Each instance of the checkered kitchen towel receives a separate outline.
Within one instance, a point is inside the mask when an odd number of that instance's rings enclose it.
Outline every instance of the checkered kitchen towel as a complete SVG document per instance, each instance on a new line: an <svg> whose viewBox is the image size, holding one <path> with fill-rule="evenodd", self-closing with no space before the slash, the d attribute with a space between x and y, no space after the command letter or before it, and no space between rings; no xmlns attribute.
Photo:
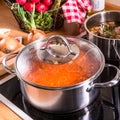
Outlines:
<svg viewBox="0 0 120 120"><path fill-rule="evenodd" d="M87 11L90 11L92 8L92 6L89 0L67 0L62 6L63 13L65 18L68 23L75 22L77 22L81 24L83 23L86 15Z"/></svg>

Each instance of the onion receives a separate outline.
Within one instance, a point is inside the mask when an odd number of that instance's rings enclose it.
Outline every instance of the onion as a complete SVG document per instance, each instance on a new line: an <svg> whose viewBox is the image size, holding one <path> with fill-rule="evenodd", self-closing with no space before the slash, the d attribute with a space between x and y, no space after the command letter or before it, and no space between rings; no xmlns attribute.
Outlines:
<svg viewBox="0 0 120 120"><path fill-rule="evenodd" d="M27 44L36 40L45 38L46 35L45 34L43 31L39 30L40 31L33 31L28 34L27 40Z"/></svg>
<svg viewBox="0 0 120 120"><path fill-rule="evenodd" d="M6 40L4 38L0 40L0 50L4 51L5 47L5 44Z"/></svg>
<svg viewBox="0 0 120 120"><path fill-rule="evenodd" d="M1 51L6 53L10 52L15 51L22 46L15 38L8 37L3 39L0 41L0 49Z"/></svg>
<svg viewBox="0 0 120 120"><path fill-rule="evenodd" d="M6 41L6 49L10 50L11 51L15 51L19 46L19 42L16 40L12 38L8 39Z"/></svg>

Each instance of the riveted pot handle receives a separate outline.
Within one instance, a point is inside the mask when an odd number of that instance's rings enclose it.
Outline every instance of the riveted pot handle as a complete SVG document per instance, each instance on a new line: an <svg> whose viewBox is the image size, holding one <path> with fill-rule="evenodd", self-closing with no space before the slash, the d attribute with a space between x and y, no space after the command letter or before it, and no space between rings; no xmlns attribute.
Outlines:
<svg viewBox="0 0 120 120"><path fill-rule="evenodd" d="M117 85L120 80L120 71L116 66L109 64L105 64L105 67L112 67L117 70L115 71L117 72L115 77L110 81L109 82L97 83L91 84L87 89L87 91L89 91L93 89L94 88L100 88L111 87Z"/></svg>
<svg viewBox="0 0 120 120"><path fill-rule="evenodd" d="M15 70L11 68L7 65L7 62L8 58L13 57L11 56L15 56L19 53L17 52L13 52L15 53L10 53L5 56L2 60L2 65L5 69L7 71L10 73L11 73L15 74Z"/></svg>

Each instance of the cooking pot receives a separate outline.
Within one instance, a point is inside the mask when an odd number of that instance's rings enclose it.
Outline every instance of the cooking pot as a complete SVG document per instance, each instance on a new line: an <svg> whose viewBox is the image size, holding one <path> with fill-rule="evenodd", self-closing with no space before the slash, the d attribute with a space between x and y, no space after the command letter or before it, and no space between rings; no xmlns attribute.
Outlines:
<svg viewBox="0 0 120 120"><path fill-rule="evenodd" d="M4 57L3 61L2 62L3 67L9 72L17 75L17 76L20 80L20 84L23 96L28 102L38 109L39 109L46 112L52 113L56 113L60 114L73 112L82 109L87 106L91 104L92 104L99 95L99 89L95 89L97 88L104 87L110 87L115 85L119 82L119 78L120 72L118 68L112 65L105 65L105 62L104 57L102 53L96 45L89 41L81 38L79 38L68 36L64 37L60 35L55 35L41 40L39 40L35 41L26 46L18 53L11 53ZM92 65L88 70L94 69L95 67L95 71L87 78L82 81L73 84L62 86L52 86L37 84L30 80L25 78L24 74L25 76L26 71L31 71L28 77L33 75L34 71L38 71L38 65L35 64L42 61L44 63L42 64L52 65L52 69L50 70L54 69L54 66L62 66L66 65L68 66L77 61L78 63L77 65L81 67L83 61L84 64L85 59L82 58L87 57L89 56L88 62L89 60L92 64L90 65ZM110 67L114 68L115 71L116 69L116 74L113 80L103 83L99 82L101 81L99 77L105 67ZM16 55L16 59L14 63L14 69L10 68L7 64L7 59L12 55ZM75 73L77 68L71 68L66 72L71 72L72 69L74 69ZM83 69L86 70L88 64L86 63L87 64L83 65ZM84 56L83 56L79 58L79 57L82 53L82 51L86 51L85 52ZM63 78L67 76L63 76L62 81L63 84L66 80ZM50 74L48 79L46 81L50 79L53 74ZM57 77L53 79L54 80L52 81L60 79ZM37 73L36 76L32 76L36 79L37 79ZM59 72L59 67L55 70ZM65 71L65 67L61 70ZM41 79L42 75L41 76L39 79ZM62 76L57 75L60 77ZM56 63L57 60L57 65Z"/></svg>
<svg viewBox="0 0 120 120"><path fill-rule="evenodd" d="M101 23L108 22L112 22L112 21L120 23L120 11L112 10L108 11L99 12L97 13L92 15L86 19L84 23L85 29L86 30L88 34L87 35L88 39L94 43L94 44L98 46L103 53L103 56L104 54L106 60L111 61L119 61L120 57L120 48L119 50L120 46L120 39L118 39L108 38L96 35L89 30L89 28L93 27L97 25L100 25Z"/></svg>

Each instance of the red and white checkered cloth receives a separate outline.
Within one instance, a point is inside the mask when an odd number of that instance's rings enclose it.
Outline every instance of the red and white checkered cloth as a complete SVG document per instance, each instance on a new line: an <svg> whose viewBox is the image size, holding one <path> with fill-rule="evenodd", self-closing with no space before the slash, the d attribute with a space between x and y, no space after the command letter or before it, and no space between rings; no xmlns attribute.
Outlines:
<svg viewBox="0 0 120 120"><path fill-rule="evenodd" d="M75 22L82 24L84 21L86 14L86 12L92 9L92 6L89 0L67 0L62 6L63 13L65 18L68 23Z"/></svg>

